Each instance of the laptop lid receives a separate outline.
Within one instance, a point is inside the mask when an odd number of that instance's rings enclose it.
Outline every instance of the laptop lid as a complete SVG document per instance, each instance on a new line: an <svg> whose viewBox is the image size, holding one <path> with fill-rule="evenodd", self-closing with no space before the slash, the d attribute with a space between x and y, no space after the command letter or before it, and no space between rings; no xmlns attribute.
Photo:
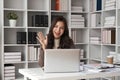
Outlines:
<svg viewBox="0 0 120 80"><path fill-rule="evenodd" d="M80 60L80 49L47 49L45 50L44 59L44 72L79 72Z"/></svg>

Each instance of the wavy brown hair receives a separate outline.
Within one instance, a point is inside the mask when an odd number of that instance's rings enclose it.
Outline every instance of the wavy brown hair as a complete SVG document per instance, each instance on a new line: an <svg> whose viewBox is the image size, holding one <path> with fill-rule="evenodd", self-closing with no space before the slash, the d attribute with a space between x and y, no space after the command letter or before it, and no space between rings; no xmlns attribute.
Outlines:
<svg viewBox="0 0 120 80"><path fill-rule="evenodd" d="M53 29L58 21L60 21L64 23L64 32L62 36L61 35L60 43L58 48L64 49L62 48L66 49L64 48L70 48L74 47L74 44L72 40L69 36L69 32L67 23L66 19L62 16L60 16L58 17L53 20L49 30L49 32L47 36L48 36L48 43L46 47L48 49L52 49L54 46L54 40Z"/></svg>

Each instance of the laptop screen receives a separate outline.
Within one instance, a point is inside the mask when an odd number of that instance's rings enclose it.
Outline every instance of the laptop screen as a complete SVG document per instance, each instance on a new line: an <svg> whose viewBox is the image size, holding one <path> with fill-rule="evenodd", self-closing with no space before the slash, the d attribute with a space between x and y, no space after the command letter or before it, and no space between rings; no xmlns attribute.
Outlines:
<svg viewBox="0 0 120 80"><path fill-rule="evenodd" d="M47 72L78 72L79 71L80 59L80 49L47 49L45 50L44 59L44 71Z"/></svg>

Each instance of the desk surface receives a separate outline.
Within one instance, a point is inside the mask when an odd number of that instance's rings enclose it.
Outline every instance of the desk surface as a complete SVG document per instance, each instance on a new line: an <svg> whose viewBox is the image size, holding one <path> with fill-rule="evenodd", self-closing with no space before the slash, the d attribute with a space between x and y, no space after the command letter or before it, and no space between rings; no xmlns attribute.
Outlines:
<svg viewBox="0 0 120 80"><path fill-rule="evenodd" d="M20 73L26 77L30 78L28 79L37 80L60 80L58 79L62 80L66 79L64 80L71 80L84 79L93 78L108 77L116 76L120 76L120 68L115 68L107 70L109 71L103 72L93 72L85 71L73 73L44 73L42 69L40 68L31 68L27 69L19 69L19 73Z"/></svg>

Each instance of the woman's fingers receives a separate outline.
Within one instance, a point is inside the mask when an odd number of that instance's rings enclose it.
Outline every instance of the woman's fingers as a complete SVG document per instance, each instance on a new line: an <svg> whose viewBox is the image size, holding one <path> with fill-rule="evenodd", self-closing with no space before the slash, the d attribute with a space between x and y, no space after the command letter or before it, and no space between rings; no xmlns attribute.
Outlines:
<svg viewBox="0 0 120 80"><path fill-rule="evenodd" d="M40 32L36 35L38 36L40 40L45 40L45 38L42 32Z"/></svg>
<svg viewBox="0 0 120 80"><path fill-rule="evenodd" d="M39 39L41 38L37 37L36 37L38 41L42 44L43 44L43 41Z"/></svg>

